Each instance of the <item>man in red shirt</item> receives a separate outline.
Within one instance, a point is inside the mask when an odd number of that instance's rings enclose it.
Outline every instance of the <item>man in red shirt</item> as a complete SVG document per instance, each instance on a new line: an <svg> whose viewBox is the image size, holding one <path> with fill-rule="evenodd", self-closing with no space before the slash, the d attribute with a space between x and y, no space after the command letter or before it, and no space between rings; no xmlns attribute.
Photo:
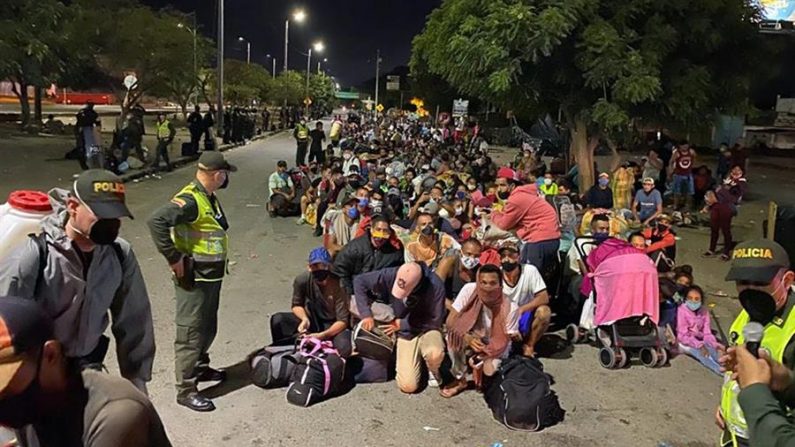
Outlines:
<svg viewBox="0 0 795 447"><path fill-rule="evenodd" d="M672 155L669 169L670 175L673 181L672 188L674 196L673 210L678 210L683 197L684 198L686 211L692 209L692 203L695 190L693 175L692 170L696 160L696 154L687 141L682 141L674 151Z"/></svg>

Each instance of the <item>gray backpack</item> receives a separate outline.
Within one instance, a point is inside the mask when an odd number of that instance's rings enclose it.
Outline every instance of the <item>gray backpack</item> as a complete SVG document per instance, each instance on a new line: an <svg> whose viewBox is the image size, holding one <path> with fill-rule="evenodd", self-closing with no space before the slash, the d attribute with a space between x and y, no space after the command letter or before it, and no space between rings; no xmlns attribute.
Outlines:
<svg viewBox="0 0 795 447"><path fill-rule="evenodd" d="M297 361L295 354L296 348L292 345L286 346L268 346L261 349L252 354L249 358L249 362L251 367L251 380L253 384L262 388L273 388L284 387L288 385Z"/></svg>

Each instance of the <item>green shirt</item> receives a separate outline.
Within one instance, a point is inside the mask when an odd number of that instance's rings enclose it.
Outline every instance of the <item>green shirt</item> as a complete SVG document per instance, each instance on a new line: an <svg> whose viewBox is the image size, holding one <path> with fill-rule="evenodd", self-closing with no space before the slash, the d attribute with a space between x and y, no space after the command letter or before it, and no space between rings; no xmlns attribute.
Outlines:
<svg viewBox="0 0 795 447"><path fill-rule="evenodd" d="M754 384L740 391L738 401L743 411L750 430L751 437L750 442L755 447L795 447L795 423L787 416L787 411L766 385L762 384Z"/></svg>

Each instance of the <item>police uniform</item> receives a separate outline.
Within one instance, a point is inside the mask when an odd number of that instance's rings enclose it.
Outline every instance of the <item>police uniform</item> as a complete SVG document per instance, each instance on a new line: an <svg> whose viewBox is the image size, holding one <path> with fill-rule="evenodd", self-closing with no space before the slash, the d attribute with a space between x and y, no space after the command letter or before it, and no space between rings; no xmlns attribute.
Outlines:
<svg viewBox="0 0 795 447"><path fill-rule="evenodd" d="M170 265L187 258L185 276L181 281L175 280L176 308L175 370L178 403L196 397L197 383L204 380L223 380L223 373L210 369L208 352L217 332L217 315L222 281L226 270L228 253L227 220L216 194L209 194L198 180L194 180L175 195L170 202L155 212L148 222L154 242ZM199 160L199 169L209 171L221 170L236 171L235 167L225 161L222 154L217 152L204 152Z"/></svg>
<svg viewBox="0 0 795 447"><path fill-rule="evenodd" d="M158 143L153 167L157 170L159 167L160 158L162 157L166 164L166 170L171 172L172 168L170 163L168 151L170 145L174 138L176 131L172 123L167 118L162 122L156 122L156 135Z"/></svg>
<svg viewBox="0 0 795 447"><path fill-rule="evenodd" d="M294 137L297 143L296 160L296 166L306 165L306 159L308 143L309 130L305 123L301 122L296 125L294 132Z"/></svg>
<svg viewBox="0 0 795 447"><path fill-rule="evenodd" d="M771 283L780 270L789 268L789 258L785 250L777 243L767 240L758 240L742 243L734 249L732 266L726 278L727 281L746 281L767 284ZM795 335L795 294L790 290L785 305L765 324L761 346L769 352L771 359L784 365L791 369L795 369L795 344L792 339ZM722 433L720 446L750 446L749 440L757 435L749 430L748 420L738 399L740 392L739 384L735 380L731 380L731 371L724 374L724 381L721 392L720 411L727 429ZM731 326L729 331L730 345L740 345L744 343L743 328L751 319L747 310L742 310ZM795 387L791 387L776 397L781 405L790 406L795 403ZM754 398L745 396L745 400Z"/></svg>

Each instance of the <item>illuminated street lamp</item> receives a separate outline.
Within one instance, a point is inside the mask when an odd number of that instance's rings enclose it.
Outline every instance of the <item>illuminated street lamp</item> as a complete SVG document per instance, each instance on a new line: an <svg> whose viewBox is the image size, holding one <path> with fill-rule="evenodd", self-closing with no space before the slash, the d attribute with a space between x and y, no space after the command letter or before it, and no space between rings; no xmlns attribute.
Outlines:
<svg viewBox="0 0 795 447"><path fill-rule="evenodd" d="M284 66L283 70L285 73L288 69L288 53L289 31L289 25L290 19L288 18L285 22L285 32L284 55ZM297 23L302 23L306 18L306 14L304 10L300 9L292 13L292 19Z"/></svg>

